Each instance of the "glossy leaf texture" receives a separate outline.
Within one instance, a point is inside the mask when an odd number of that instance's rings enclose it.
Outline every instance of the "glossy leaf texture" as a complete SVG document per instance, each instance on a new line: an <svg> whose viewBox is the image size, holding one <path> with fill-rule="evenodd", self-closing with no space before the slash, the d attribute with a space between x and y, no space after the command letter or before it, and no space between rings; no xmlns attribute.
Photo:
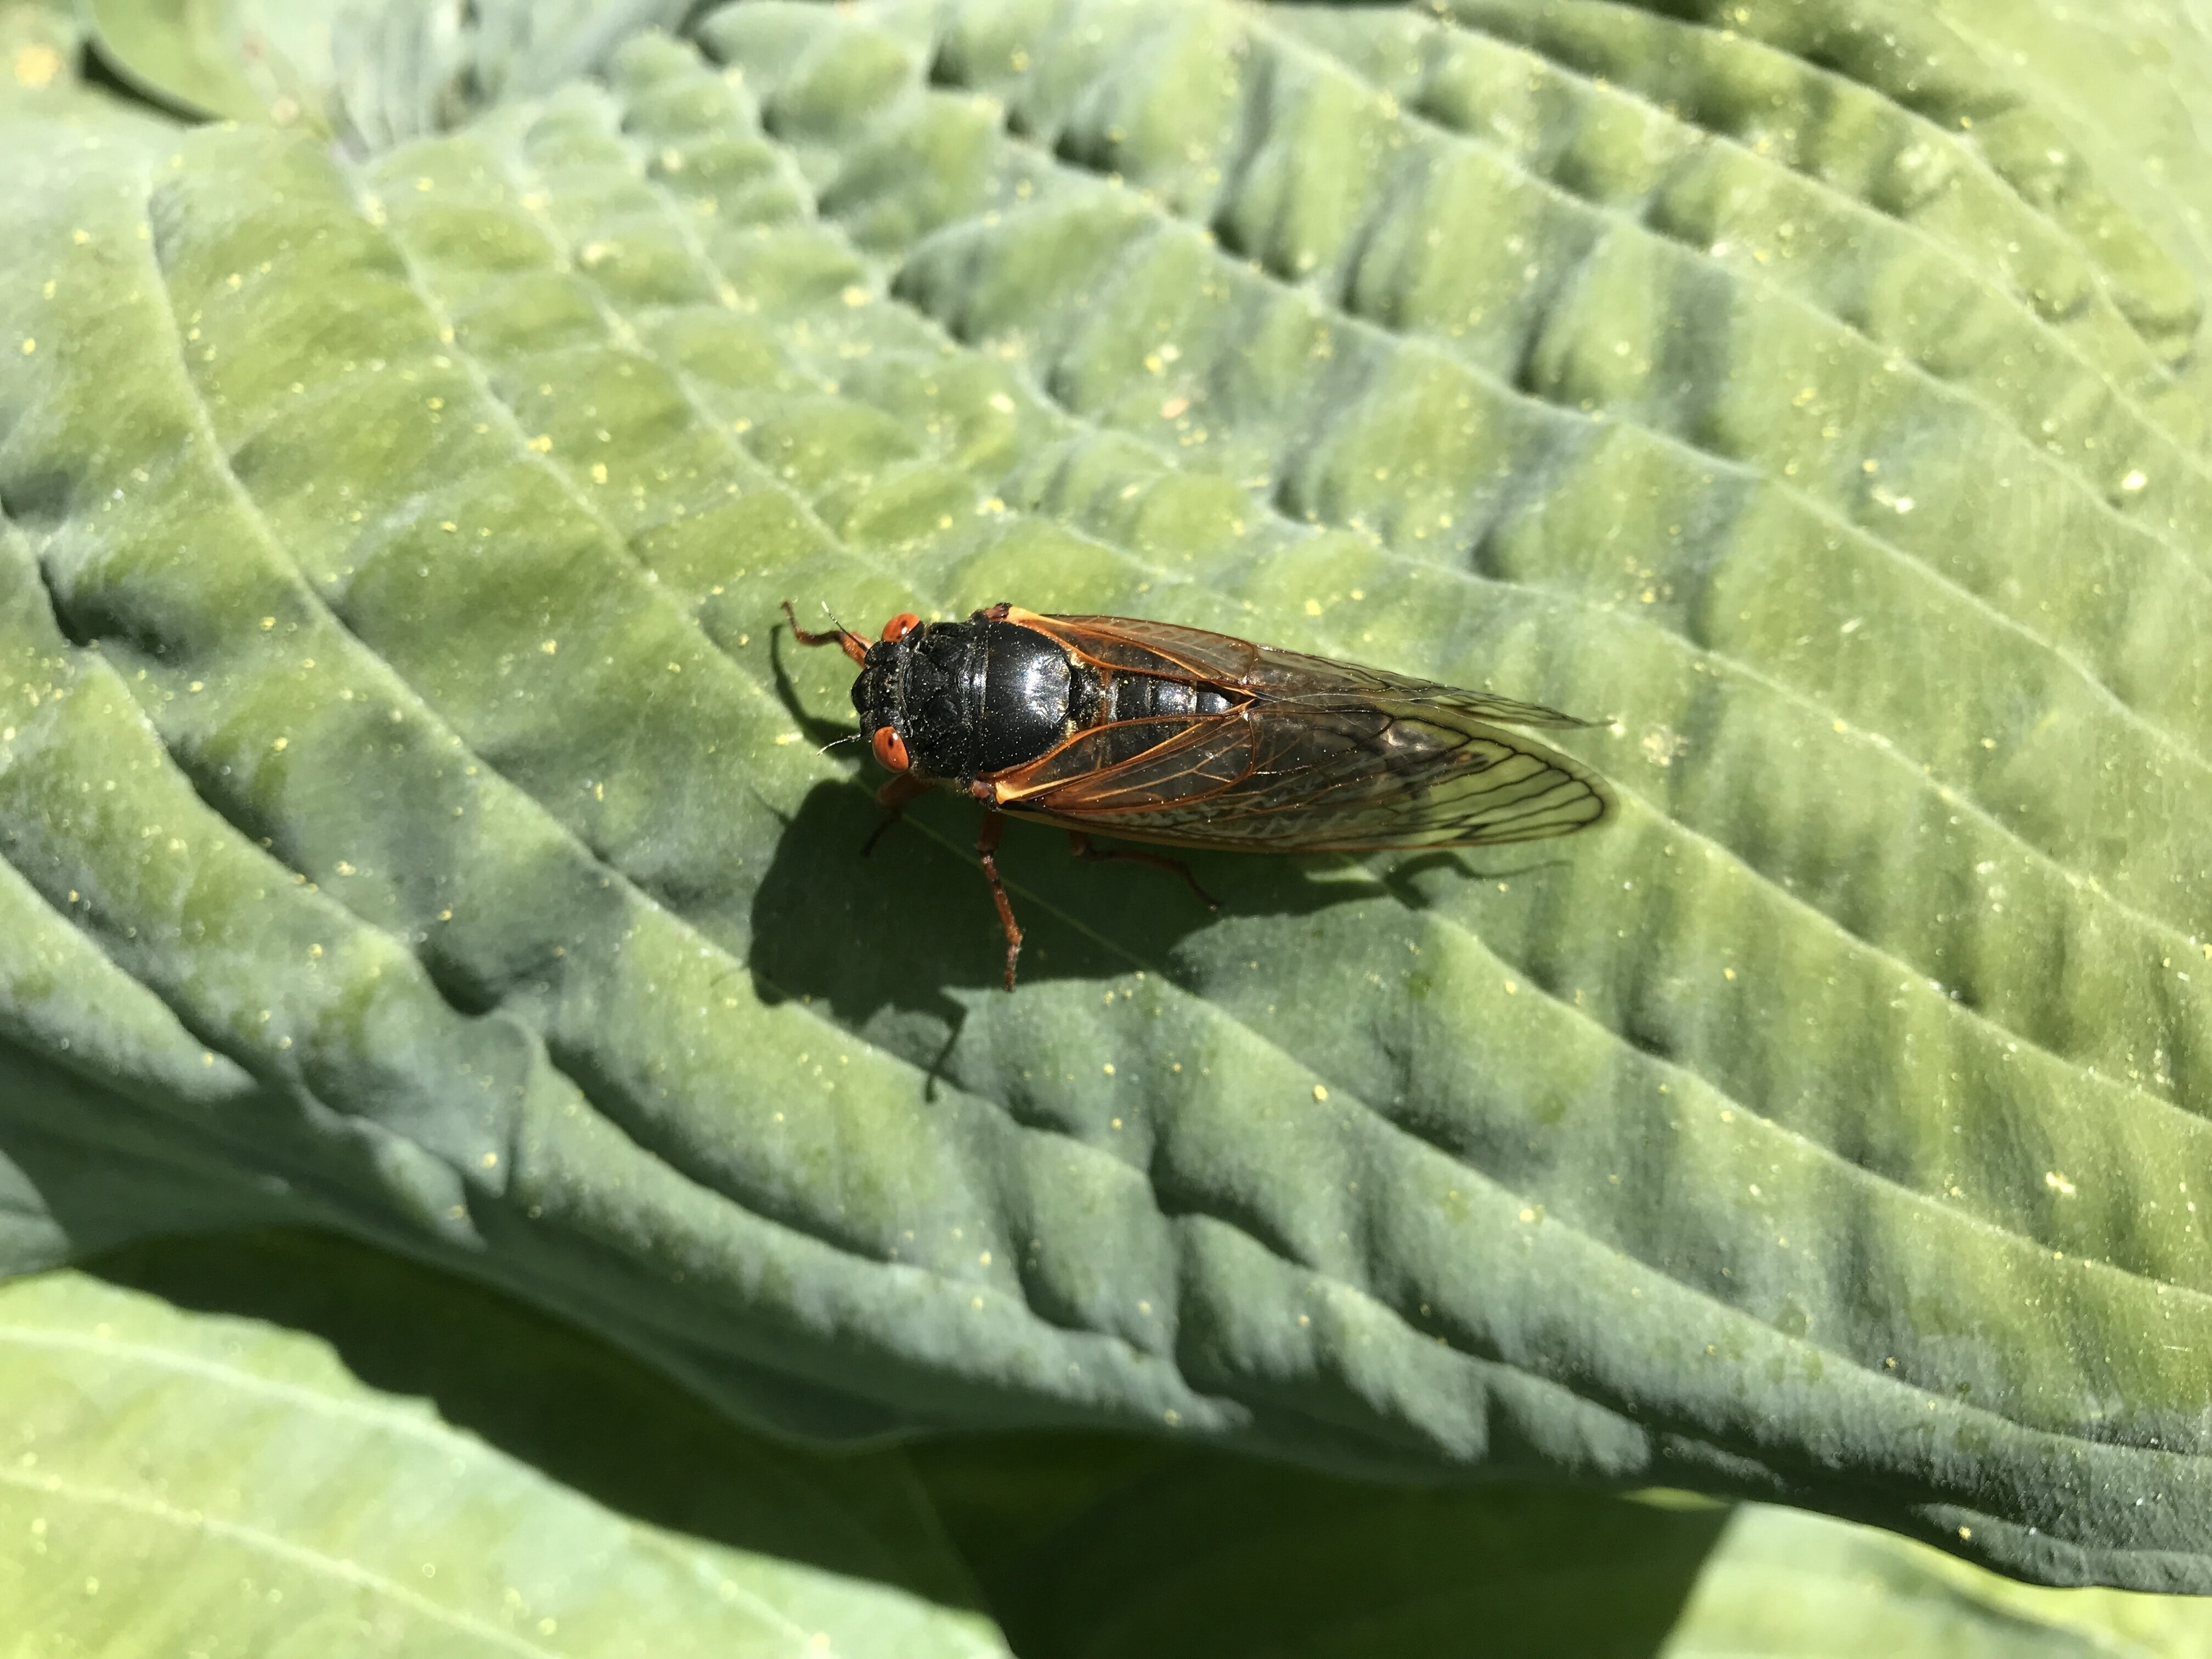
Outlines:
<svg viewBox="0 0 2212 1659"><path fill-rule="evenodd" d="M279 130L9 123L19 181L0 251L0 1115L9 1265L27 1268L149 1232L309 1222L440 1261L575 1321L756 1426L837 1443L961 1429L1121 1429L1353 1476L1695 1487L1867 1519L2036 1579L2212 1590L2207 996L2212 493L2193 359L2204 266L2087 101L2056 100L1962 9L1462 3L1439 12L1071 0L741 6L623 44L584 79L357 162ZM930 802L864 861L871 778L845 748L849 665L779 634L782 598L863 624L988 604L1167 617L1605 717L1558 744L1613 781L1624 810L1602 832L1481 860L1201 860L1218 917L1153 872L1070 865L1051 836L1017 829L1002 854L1031 938L1020 992L1005 996L965 803Z"/></svg>

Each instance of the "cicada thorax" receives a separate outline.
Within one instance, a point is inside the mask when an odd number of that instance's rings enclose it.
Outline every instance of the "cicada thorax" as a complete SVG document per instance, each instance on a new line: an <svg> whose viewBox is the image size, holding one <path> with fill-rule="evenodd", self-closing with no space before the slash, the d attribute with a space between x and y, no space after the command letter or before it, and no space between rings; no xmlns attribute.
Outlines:
<svg viewBox="0 0 2212 1659"><path fill-rule="evenodd" d="M1182 721L1228 713L1243 700L1189 676L1108 668L1090 661L1042 632L1009 621L983 618L909 626L869 647L852 695L863 732L885 764L921 779L968 781L1029 765L1080 732L1100 726L1121 727L1098 752L1099 764L1135 757L1175 734Z"/></svg>
<svg viewBox="0 0 2212 1659"><path fill-rule="evenodd" d="M1003 620L920 624L870 647L852 695L862 729L882 755L889 740L876 738L879 728L890 728L910 774L919 778L963 781L1029 763L1048 752L1094 714L1101 701L1095 677L1080 672L1065 647L1039 632Z"/></svg>

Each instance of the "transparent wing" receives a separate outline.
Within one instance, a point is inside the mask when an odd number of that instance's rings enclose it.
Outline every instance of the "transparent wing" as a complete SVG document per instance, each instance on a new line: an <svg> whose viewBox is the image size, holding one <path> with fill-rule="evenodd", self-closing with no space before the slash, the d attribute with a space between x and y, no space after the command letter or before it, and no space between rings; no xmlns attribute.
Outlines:
<svg viewBox="0 0 2212 1659"><path fill-rule="evenodd" d="M1612 805L1603 784L1584 767L1537 742L1495 726L1462 706L1368 692L1355 700L1257 701L1230 714L1197 719L1121 722L1082 732L1039 761L991 780L1005 810L1099 833L1193 846L1297 852L1480 846L1565 835L1599 821Z"/></svg>
<svg viewBox="0 0 2212 1659"><path fill-rule="evenodd" d="M1193 678L1286 705L1318 708L1380 701L1421 704L1479 719L1538 727L1577 728L1593 725L1547 708L1171 623L1108 616L1043 616L1009 607L1008 619L1044 633L1106 668Z"/></svg>

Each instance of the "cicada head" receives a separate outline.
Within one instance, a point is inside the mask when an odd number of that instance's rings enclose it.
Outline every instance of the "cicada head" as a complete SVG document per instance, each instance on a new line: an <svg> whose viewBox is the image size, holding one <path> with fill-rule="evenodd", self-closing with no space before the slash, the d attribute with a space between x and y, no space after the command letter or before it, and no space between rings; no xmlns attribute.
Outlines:
<svg viewBox="0 0 2212 1659"><path fill-rule="evenodd" d="M900 716L902 645L887 639L869 646L851 691L862 738L869 744L877 758L892 770L908 770Z"/></svg>
<svg viewBox="0 0 2212 1659"><path fill-rule="evenodd" d="M863 738L869 738L878 726L893 724L899 678L896 645L891 642L878 642L869 646L850 692Z"/></svg>

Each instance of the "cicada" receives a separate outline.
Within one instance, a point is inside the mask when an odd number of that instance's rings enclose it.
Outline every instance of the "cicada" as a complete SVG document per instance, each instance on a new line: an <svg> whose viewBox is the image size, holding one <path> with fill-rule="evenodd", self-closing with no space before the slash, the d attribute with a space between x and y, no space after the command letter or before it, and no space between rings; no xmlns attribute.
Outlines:
<svg viewBox="0 0 2212 1659"><path fill-rule="evenodd" d="M1181 861L1148 852L1093 848L1091 834L1176 847L1292 854L1470 848L1562 836L1599 823L1613 804L1604 783L1586 767L1507 726L1571 728L1593 725L1546 708L1170 623L1109 616L1039 615L1002 602L957 623L925 623L909 612L892 617L872 644L840 625L819 633L800 628L787 600L784 606L799 644L840 646L860 670L851 692L863 737L891 777L877 793L890 823L908 802L934 785L964 792L986 807L977 847L1006 940L1005 985L1012 989L1022 939L995 856L1008 816L1066 828L1078 857L1135 860L1178 872L1209 905L1218 908Z"/></svg>

